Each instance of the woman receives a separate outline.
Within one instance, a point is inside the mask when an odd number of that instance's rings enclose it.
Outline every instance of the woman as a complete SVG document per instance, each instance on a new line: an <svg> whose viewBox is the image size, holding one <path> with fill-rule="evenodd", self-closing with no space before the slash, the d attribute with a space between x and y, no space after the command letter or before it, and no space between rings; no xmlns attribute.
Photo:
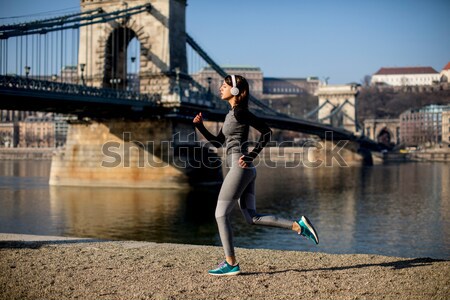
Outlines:
<svg viewBox="0 0 450 300"><path fill-rule="evenodd" d="M217 136L210 133L203 124L202 113L197 114L193 121L196 128L216 147L221 147L225 142L226 148L226 160L229 171L224 180L219 195L215 215L221 240L225 252L226 260L215 269L208 271L212 275L236 275L240 273L240 268L235 255L233 243L233 235L229 218L232 209L237 201L246 221L250 224L279 227L293 230L319 244L318 235L307 218L303 216L297 222L270 215L261 215L256 213L255 192L255 186L256 170L252 162L258 155L265 145L270 141L271 131L267 125L248 110L249 88L248 82L244 77L237 75L228 75L220 88L221 99L229 102L231 109L227 115L220 131ZM247 147L249 130L250 125L262 133L256 146L249 152Z"/></svg>

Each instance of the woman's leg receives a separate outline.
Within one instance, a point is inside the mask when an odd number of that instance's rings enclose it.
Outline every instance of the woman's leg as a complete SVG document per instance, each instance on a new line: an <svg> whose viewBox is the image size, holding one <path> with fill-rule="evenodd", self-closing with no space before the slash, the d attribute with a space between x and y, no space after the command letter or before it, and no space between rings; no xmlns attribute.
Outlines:
<svg viewBox="0 0 450 300"><path fill-rule="evenodd" d="M227 260L230 264L235 262L235 257L233 241L233 235L229 216L234 206L248 185L254 178L255 174L254 169L250 168L244 169L238 166L232 166L225 178L220 191L217 204L215 215L218 226L220 236Z"/></svg>
<svg viewBox="0 0 450 300"><path fill-rule="evenodd" d="M253 180L245 189L239 200L239 206L248 224L276 227L290 229L311 240L316 244L320 242L316 231L307 217L303 216L298 221L294 221L272 215L264 215L256 213L255 186L255 180Z"/></svg>
<svg viewBox="0 0 450 300"><path fill-rule="evenodd" d="M242 194L239 200L239 205L242 212L248 224L250 224L283 228L290 229L307 238L318 244L319 240L317 233L311 223L307 217L303 216L298 221L294 221L283 218L278 217L274 215L261 215L256 212L255 187L255 179L251 182L250 182Z"/></svg>
<svg viewBox="0 0 450 300"><path fill-rule="evenodd" d="M242 212L248 224L268 226L277 227L295 230L294 226L299 224L294 221L278 217L274 215L263 215L256 212L255 184L256 175L255 173L255 178L250 182L242 194L239 200L239 205Z"/></svg>

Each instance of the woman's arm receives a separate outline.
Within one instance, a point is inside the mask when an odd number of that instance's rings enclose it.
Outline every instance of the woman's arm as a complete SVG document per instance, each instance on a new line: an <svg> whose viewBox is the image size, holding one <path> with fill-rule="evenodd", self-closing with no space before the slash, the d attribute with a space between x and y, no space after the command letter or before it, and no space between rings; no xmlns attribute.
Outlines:
<svg viewBox="0 0 450 300"><path fill-rule="evenodd" d="M197 114L193 121L194 125L200 132L211 144L217 148L218 148L222 147L224 142L225 142L225 137L222 132L222 128L219 132L217 136L214 135L207 130L203 123L203 120L202 113L198 113L200 114Z"/></svg>
<svg viewBox="0 0 450 300"><path fill-rule="evenodd" d="M241 123L247 124L252 127L258 130L261 134L258 140L256 145L253 149L248 155L251 159L251 161L255 159L266 145L271 139L272 132L266 123L247 110L241 109L243 110L236 110L235 113L236 119Z"/></svg>

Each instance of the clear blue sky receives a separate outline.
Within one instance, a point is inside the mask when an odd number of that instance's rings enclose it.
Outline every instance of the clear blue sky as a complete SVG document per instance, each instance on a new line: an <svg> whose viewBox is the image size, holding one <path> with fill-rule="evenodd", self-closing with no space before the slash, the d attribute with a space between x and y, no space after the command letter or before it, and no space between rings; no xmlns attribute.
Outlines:
<svg viewBox="0 0 450 300"><path fill-rule="evenodd" d="M279 1L257 0L188 0L187 13L187 30L196 40L219 64L259 66L267 77L296 77L317 76L321 79L328 77L330 83L360 82L362 78L375 72L381 67L398 66L430 66L439 71L450 61L450 0L341 0L285 0ZM79 6L79 0L0 0L0 17L6 17L35 14L31 19L59 15L76 11ZM19 19L1 19L1 24L12 22ZM49 15L39 13L55 12Z"/></svg>

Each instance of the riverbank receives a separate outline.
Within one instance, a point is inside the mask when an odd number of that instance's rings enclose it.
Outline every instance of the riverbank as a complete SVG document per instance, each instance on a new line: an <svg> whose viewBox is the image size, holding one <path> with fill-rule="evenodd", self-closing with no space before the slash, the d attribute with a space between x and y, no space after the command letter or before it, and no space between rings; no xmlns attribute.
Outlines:
<svg viewBox="0 0 450 300"><path fill-rule="evenodd" d="M382 159L385 163L418 162L439 162L450 163L450 150L446 149L431 149L429 150L418 151L406 152L393 152L375 153L374 156Z"/></svg>
<svg viewBox="0 0 450 300"><path fill-rule="evenodd" d="M420 162L445 162L450 163L450 149L448 148L446 149L435 149L420 151L415 152L411 153L411 158L413 161Z"/></svg>
<svg viewBox="0 0 450 300"><path fill-rule="evenodd" d="M0 160L30 160L28 159L37 160L51 160L53 154L54 148L0 148Z"/></svg>
<svg viewBox="0 0 450 300"><path fill-rule="evenodd" d="M86 239L0 234L0 299L219 299L448 299L450 295L450 261L435 260L427 258L401 258L362 254L342 255L295 251L281 251L257 249L236 249L243 274L228 278L210 276L205 272L223 257L221 247L153 243L129 241L102 241Z"/></svg>

